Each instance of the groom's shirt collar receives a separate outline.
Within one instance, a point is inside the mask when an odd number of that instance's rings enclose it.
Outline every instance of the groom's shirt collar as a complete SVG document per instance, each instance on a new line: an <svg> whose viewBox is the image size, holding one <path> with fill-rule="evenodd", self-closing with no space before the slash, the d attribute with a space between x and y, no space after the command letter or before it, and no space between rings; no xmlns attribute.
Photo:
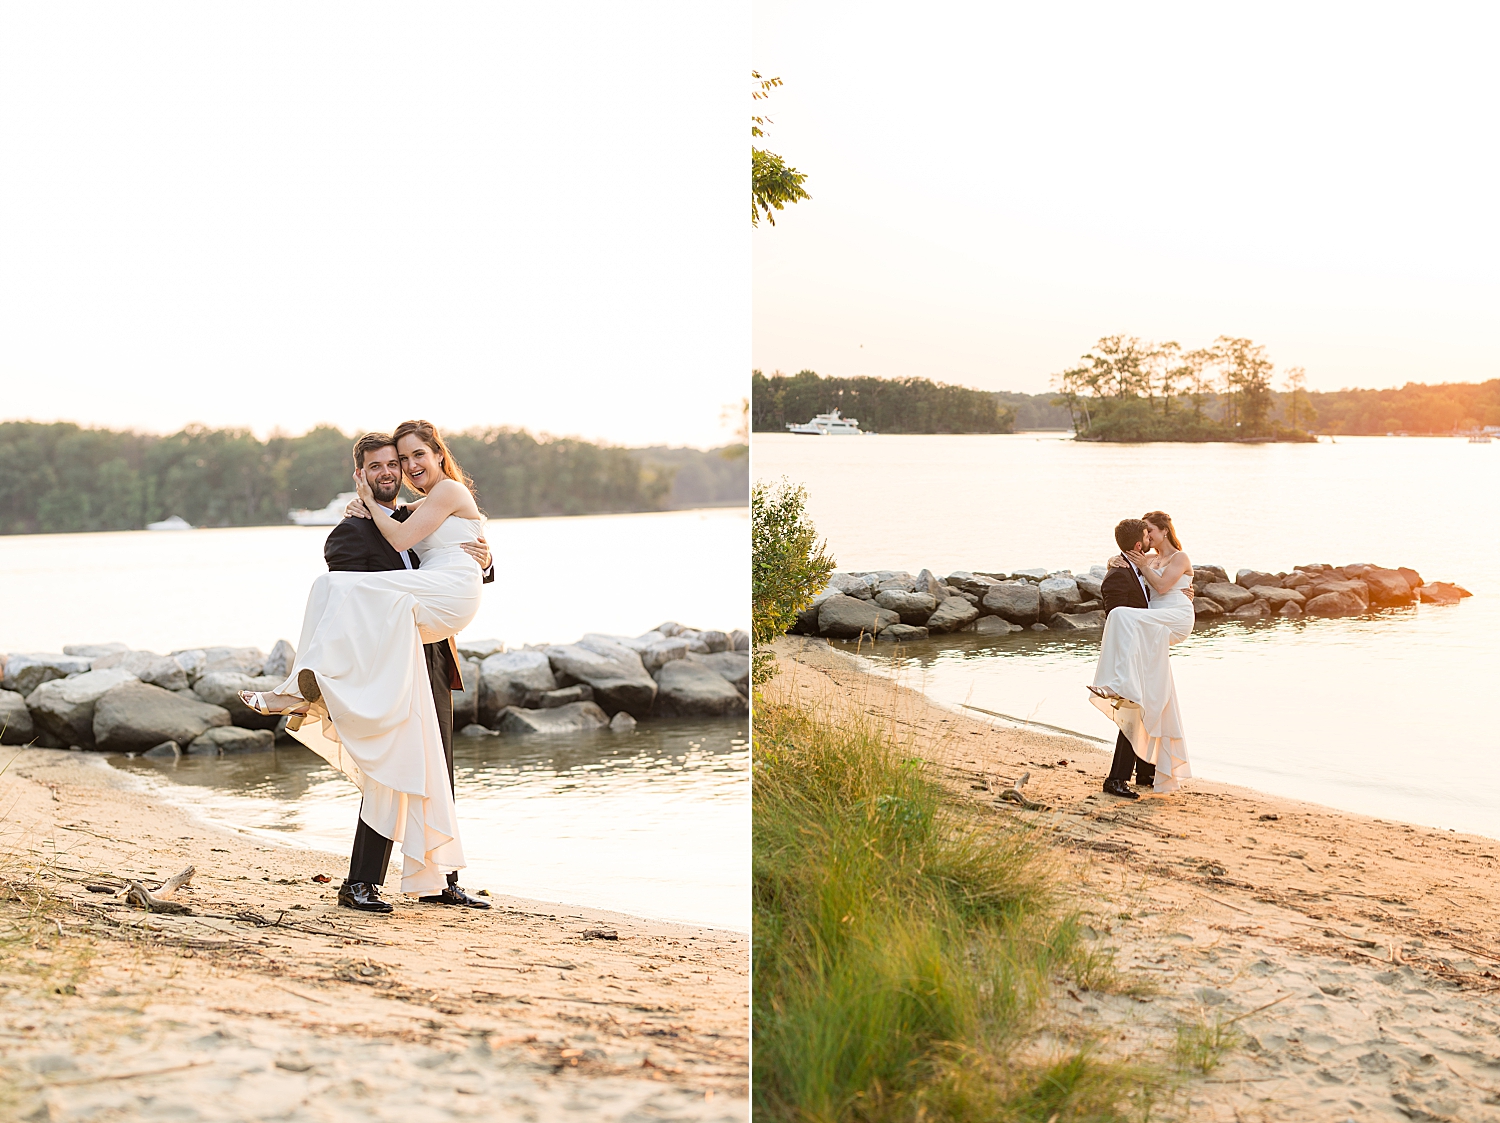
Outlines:
<svg viewBox="0 0 1500 1123"><path fill-rule="evenodd" d="M406 569L411 570L413 567L409 551L405 550L399 552L401 558ZM384 504L376 504L388 514L394 516L395 509Z"/></svg>

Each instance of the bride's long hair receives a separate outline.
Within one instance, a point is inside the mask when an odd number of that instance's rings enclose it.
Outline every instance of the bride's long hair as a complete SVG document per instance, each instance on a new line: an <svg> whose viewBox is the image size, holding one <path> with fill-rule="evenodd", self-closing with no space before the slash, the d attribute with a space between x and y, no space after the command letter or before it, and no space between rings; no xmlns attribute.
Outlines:
<svg viewBox="0 0 1500 1123"><path fill-rule="evenodd" d="M1153 511L1144 515L1142 519L1159 530L1164 531L1168 540L1176 550L1181 550L1182 546L1175 531L1171 518L1168 514L1162 511Z"/></svg>
<svg viewBox="0 0 1500 1123"><path fill-rule="evenodd" d="M392 440L397 443L405 436L414 436L433 452L441 457L442 469L445 476L458 482L474 494L473 481L463 470L434 425L427 420L408 420L398 424L392 435Z"/></svg>

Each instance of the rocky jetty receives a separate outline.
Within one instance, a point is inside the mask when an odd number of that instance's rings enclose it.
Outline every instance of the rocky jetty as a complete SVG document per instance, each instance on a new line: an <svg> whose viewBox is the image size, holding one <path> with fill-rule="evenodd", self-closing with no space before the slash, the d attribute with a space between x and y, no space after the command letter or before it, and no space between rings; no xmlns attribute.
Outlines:
<svg viewBox="0 0 1500 1123"><path fill-rule="evenodd" d="M1084 574L1035 568L1008 573L958 570L941 579L925 568L915 575L905 571L833 572L827 585L799 616L791 633L839 639L908 642L954 633L1000 636L1015 632L1098 633L1105 623L1101 587L1107 568L1097 564ZM1194 609L1199 625L1221 621L1247 623L1274 618L1351 616L1416 604L1455 604L1470 593L1455 584L1425 581L1415 570L1359 563L1342 566L1307 564L1282 573L1240 568L1232 579L1224 568L1213 565L1194 566Z"/></svg>
<svg viewBox="0 0 1500 1123"><path fill-rule="evenodd" d="M176 756L182 753L222 753L270 748L283 733L284 719L255 714L238 699L241 690L272 690L284 680L296 660L292 645L281 639L269 653L250 647L193 648L163 654L131 649L120 643L67 646L62 653L14 653L0 656L0 743ZM693 629L670 621L636 638L590 633L572 644L536 645L510 651L500 640L459 641L465 690L454 692L455 726L470 735L570 733L590 729L630 730L637 722L668 717L721 717L747 714L750 664L748 633Z"/></svg>

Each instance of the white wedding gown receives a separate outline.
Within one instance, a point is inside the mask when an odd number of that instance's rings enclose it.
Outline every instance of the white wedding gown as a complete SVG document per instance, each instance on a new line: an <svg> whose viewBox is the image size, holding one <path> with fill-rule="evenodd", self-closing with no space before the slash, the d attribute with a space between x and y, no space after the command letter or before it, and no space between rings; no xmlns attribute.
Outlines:
<svg viewBox="0 0 1500 1123"><path fill-rule="evenodd" d="M307 604L295 664L277 693L301 696L297 675L303 668L314 671L322 696L293 736L352 779L363 791L361 819L380 834L397 842L403 856L402 893L437 893L444 887L446 872L465 867L446 762L422 645L452 638L473 619L481 603L481 573L477 561L459 547L482 536L480 520L451 516L412 548L419 560L419 569L378 572L328 572L315 579Z"/></svg>
<svg viewBox="0 0 1500 1123"><path fill-rule="evenodd" d="M1169 648L1189 636L1195 618L1192 603L1183 591L1191 585L1191 576L1185 573L1166 594L1151 590L1148 609L1118 607L1108 613L1093 685L1114 692L1120 699L1105 699L1091 694L1091 700L1129 739L1137 756L1156 766L1153 792L1174 792L1183 780L1191 777L1184 732L1169 660Z"/></svg>

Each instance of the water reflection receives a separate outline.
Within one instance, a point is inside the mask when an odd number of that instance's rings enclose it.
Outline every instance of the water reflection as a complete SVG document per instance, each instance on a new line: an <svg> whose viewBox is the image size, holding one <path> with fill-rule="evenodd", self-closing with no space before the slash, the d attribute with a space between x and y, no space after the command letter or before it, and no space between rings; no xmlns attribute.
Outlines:
<svg viewBox="0 0 1500 1123"><path fill-rule="evenodd" d="M744 721L676 721L646 722L627 735L601 731L549 738L455 738L457 806L468 864L463 884L532 898L605 908L646 916L748 931L748 736ZM269 752L171 760L116 757L111 762L212 819L251 832L273 832L284 840L346 856L357 812L358 794L354 787L302 747L289 743ZM331 858L328 873L341 878L344 864Z"/></svg>

